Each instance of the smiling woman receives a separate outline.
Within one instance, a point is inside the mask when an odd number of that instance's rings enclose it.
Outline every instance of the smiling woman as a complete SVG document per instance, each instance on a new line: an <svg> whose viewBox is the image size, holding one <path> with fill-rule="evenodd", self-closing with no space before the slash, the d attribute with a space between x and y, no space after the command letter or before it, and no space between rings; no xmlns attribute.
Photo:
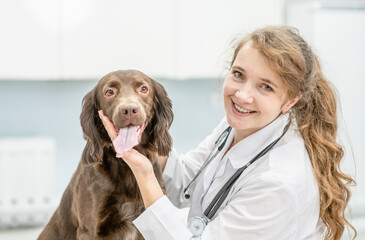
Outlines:
<svg viewBox="0 0 365 240"><path fill-rule="evenodd" d="M343 159L344 150L337 141L337 131L338 125L335 89L323 74L317 57L306 42L299 35L296 29L288 27L270 27L260 29L238 42L234 54L232 65L232 70L237 62L241 64L241 70L246 65L253 68L250 59L261 65L257 67L261 72L253 70L246 75L252 79L260 75L271 76L271 84L278 85L273 90L270 85L270 94L274 94L272 98L273 102L265 102L271 107L278 107L278 103L287 99L281 109L282 113L287 113L291 108L290 117L296 121L298 130L302 136L309 155L314 174L318 184L320 197L320 217L327 228L325 239L340 239L346 225L354 230L356 238L356 231L345 217L345 211L351 194L349 188L354 181L350 176L343 173L340 168L340 163ZM265 94L257 94L258 99L264 99ZM274 97L276 89L278 96ZM245 53L251 50L250 55Z"/></svg>
<svg viewBox="0 0 365 240"><path fill-rule="evenodd" d="M167 198L162 192L151 169L149 159L134 150L127 151L122 157L132 170L138 184L146 209L133 223L146 239L239 239L252 239L269 240L273 239L320 240L323 234L325 240L340 240L346 225L355 230L344 216L350 195L349 186L353 181L351 177L341 172L340 165L344 151L336 140L337 130L336 97L330 83L325 79L316 56L295 29L283 26L271 26L255 31L238 42L231 63L230 71L225 80L223 93L226 116L207 138L195 149L179 156L174 150L170 155L159 159L163 169ZM176 208L190 206L188 230L185 223L179 222L179 213ZM113 124L102 121L112 136L115 132ZM190 189L191 196L184 198L186 186ZM205 172L197 178L203 168ZM225 145L219 142L223 137Z"/></svg>

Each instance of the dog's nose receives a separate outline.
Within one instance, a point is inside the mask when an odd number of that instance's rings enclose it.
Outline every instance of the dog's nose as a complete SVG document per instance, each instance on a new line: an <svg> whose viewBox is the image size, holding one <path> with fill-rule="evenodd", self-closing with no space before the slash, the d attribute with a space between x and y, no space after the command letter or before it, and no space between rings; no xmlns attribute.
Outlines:
<svg viewBox="0 0 365 240"><path fill-rule="evenodd" d="M121 109L121 112L124 117L130 118L136 115L137 115L139 110L137 105L135 104L128 104L124 105Z"/></svg>

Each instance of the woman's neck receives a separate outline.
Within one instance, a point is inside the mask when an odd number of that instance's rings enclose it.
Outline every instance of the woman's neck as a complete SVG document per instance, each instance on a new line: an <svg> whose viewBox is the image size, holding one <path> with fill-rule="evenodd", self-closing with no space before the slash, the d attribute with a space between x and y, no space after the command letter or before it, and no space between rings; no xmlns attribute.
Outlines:
<svg viewBox="0 0 365 240"><path fill-rule="evenodd" d="M239 130L235 128L233 140L231 146L232 144L232 147L242 140L258 131L260 129L251 129L243 130Z"/></svg>

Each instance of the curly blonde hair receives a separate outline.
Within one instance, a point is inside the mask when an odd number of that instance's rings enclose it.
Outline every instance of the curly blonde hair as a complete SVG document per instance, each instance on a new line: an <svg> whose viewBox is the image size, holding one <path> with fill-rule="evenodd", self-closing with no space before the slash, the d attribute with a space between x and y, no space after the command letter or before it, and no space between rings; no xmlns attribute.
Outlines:
<svg viewBox="0 0 365 240"><path fill-rule="evenodd" d="M295 28L284 26L270 26L259 29L237 42L231 64L233 63L241 47L248 42L264 56L270 66L283 81L288 88L288 98L301 96L300 100L295 104L290 113L295 120L304 140L319 187L320 197L320 217L327 227L325 239L332 240L339 240L343 234L346 224L354 231L354 240L357 234L356 229L345 219L345 212L351 194L348 186L355 183L353 179L341 171L340 164L344 154L344 150L336 140L338 124L337 116L336 96L333 85L324 77L317 57Z"/></svg>

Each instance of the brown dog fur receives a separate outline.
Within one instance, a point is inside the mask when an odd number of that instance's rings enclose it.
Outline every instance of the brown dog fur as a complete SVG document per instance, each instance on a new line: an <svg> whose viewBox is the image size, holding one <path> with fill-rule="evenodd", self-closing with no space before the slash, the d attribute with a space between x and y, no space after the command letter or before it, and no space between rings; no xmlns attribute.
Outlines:
<svg viewBox="0 0 365 240"><path fill-rule="evenodd" d="M111 119L117 130L130 124L145 125L140 144L134 148L147 157L153 164L156 176L164 189L160 168L156 159L157 155L164 156L168 155L171 149L171 138L168 131L173 119L172 104L163 87L158 83L139 71L133 70L111 72L102 78L94 89L89 92L83 99L83 107L80 119L85 138L87 142L77 169L63 195L60 205L38 238L41 240L46 239L57 240L55 239L70 240L77 239L84 240L91 239L95 240L110 239L127 240L144 239L131 222L145 210L136 181L130 168L120 159L116 158L116 154L110 140L98 115L98 110L103 110L104 114ZM132 103L138 113L131 117L126 116L123 107ZM148 91L145 95L146 88L141 89L142 86L147 87Z"/></svg>

